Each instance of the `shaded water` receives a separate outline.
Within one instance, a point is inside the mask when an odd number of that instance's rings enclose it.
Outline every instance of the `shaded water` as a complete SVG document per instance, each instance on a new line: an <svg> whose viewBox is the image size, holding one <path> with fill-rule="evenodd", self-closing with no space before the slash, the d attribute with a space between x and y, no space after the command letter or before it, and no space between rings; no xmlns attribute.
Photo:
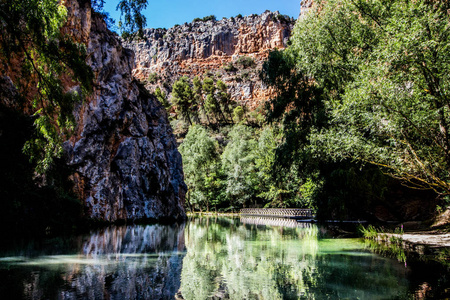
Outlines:
<svg viewBox="0 0 450 300"><path fill-rule="evenodd" d="M0 253L0 298L6 299L212 299L412 299L425 293L424 289L433 288L442 275L422 272L423 266L417 267L372 253L364 242L358 239L333 238L328 229L311 224L301 224L291 220L247 218L240 219L220 218L196 218L182 225L158 225L111 227L83 236L22 243L16 247L11 246Z"/></svg>

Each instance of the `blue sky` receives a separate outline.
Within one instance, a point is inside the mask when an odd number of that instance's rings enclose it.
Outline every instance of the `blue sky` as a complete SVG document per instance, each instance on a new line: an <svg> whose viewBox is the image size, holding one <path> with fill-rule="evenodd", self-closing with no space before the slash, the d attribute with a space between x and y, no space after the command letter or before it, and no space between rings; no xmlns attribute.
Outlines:
<svg viewBox="0 0 450 300"><path fill-rule="evenodd" d="M168 28L172 27L176 24L182 24L186 22L191 22L194 18L215 15L217 19L227 18L241 14L244 16L254 14L260 14L267 10L278 11L282 14L297 18L300 11L300 0L148 0L148 5L144 13L147 19L147 27L154 28ZM116 26L121 14L115 10L118 0L106 0L104 10L109 13L116 21Z"/></svg>

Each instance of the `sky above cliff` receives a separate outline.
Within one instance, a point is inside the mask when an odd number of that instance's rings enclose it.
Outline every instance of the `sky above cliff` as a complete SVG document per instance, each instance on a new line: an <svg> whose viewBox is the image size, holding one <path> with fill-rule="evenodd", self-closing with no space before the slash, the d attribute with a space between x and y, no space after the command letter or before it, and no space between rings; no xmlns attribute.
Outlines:
<svg viewBox="0 0 450 300"><path fill-rule="evenodd" d="M260 14L267 10L274 11L278 11L282 14L297 18L300 11L300 0L205 0L149 0L147 9L143 12L147 19L147 27L152 28L168 28L172 27L176 24L182 24L186 22L190 22L195 18L200 18L211 15L215 15L218 20L224 17L228 18L240 14L244 16L254 14ZM117 24L121 14L115 10L118 0L110 0L105 3L105 11L109 13L111 17L115 19Z"/></svg>

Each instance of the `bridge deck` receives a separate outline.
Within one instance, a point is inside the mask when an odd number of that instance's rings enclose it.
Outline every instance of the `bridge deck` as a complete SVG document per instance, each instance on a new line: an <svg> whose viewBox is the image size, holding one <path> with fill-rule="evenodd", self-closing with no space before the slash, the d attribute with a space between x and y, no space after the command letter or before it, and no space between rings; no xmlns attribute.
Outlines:
<svg viewBox="0 0 450 300"><path fill-rule="evenodd" d="M269 208L265 209L261 208L245 208L240 210L240 214L243 215L259 216L278 217L297 219L310 219L315 218L311 209L287 208Z"/></svg>

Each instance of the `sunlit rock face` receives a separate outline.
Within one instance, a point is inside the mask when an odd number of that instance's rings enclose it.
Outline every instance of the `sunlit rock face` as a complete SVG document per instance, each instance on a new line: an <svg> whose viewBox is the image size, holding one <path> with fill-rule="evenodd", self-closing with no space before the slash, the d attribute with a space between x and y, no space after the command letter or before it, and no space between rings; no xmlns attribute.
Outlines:
<svg viewBox="0 0 450 300"><path fill-rule="evenodd" d="M259 77L262 64L271 50L278 49L284 49L287 45L294 23L293 19L282 16L277 12L266 12L260 15L238 17L216 21L198 22L188 23L168 29L146 29L144 33L144 39L125 44L136 53L136 67L133 74L141 80L147 83L147 87L152 90L158 86L170 93L173 82L182 76L203 78L207 76L222 80L227 86L233 100L242 105L254 108L263 103L273 95L273 90L263 84ZM245 68L239 65L239 59L244 56L252 58L255 63L251 68ZM146 82L150 74L157 74L157 82ZM226 69L231 64L235 65L235 69Z"/></svg>
<svg viewBox="0 0 450 300"><path fill-rule="evenodd" d="M95 76L95 84L94 91L87 101L76 109L75 115L78 126L75 135L64 144L68 157L69 164L75 171L72 177L75 184L75 190L84 202L86 217L108 221L132 219L160 219L164 218L181 219L185 217L183 206L186 188L183 179L181 158L165 111L156 99L147 93L145 89L133 78L132 71L135 65L134 53L122 47L117 35L109 31L101 17L91 11L90 4L73 1L67 1L69 21L64 30L86 45L88 54L87 63L91 66Z"/></svg>

